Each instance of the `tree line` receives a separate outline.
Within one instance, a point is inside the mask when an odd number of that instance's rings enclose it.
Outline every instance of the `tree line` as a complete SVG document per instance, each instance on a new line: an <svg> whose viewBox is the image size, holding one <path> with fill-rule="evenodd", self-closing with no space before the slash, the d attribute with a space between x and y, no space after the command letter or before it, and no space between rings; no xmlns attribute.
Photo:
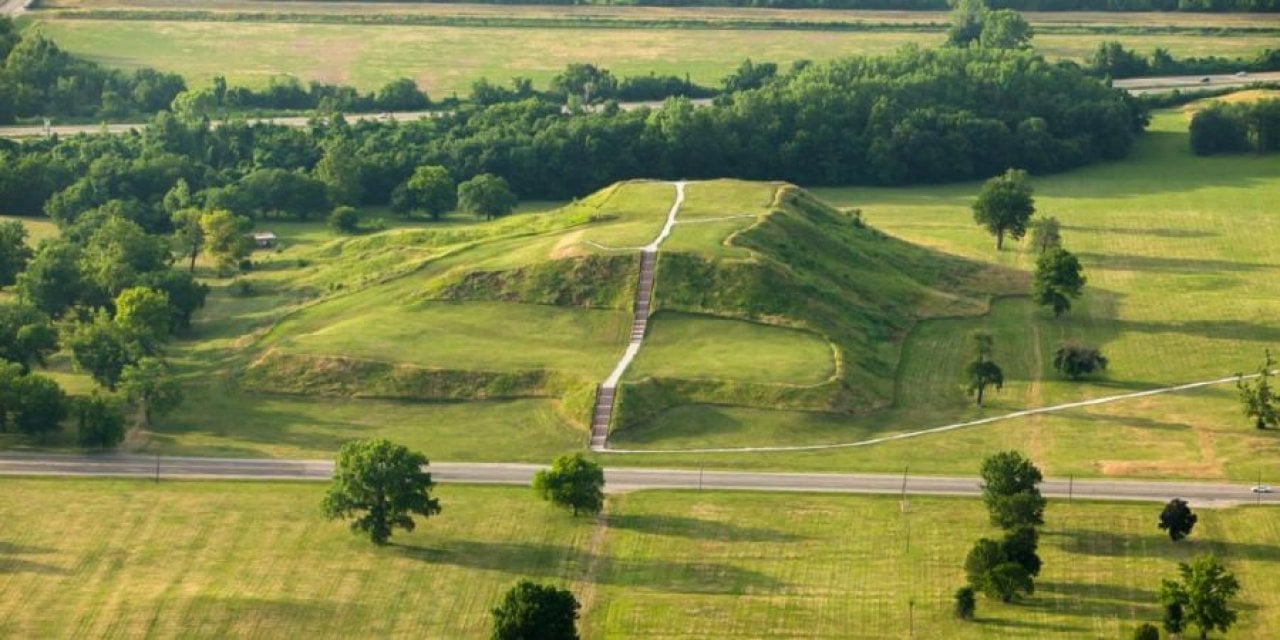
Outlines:
<svg viewBox="0 0 1280 640"><path fill-rule="evenodd" d="M337 115L300 128L234 121L215 128L200 114L160 112L137 136L89 136L0 144L0 199L11 214L48 215L64 227L109 208L150 232L169 233L173 211L186 206L226 210L251 218L324 216L336 205L386 205L421 166L442 166L458 183L486 173L504 178L520 198L567 199L620 180L638 177L780 179L812 185L929 183L987 177L1013 165L1041 174L1124 156L1147 121L1145 109L1122 91L1106 88L1070 62L1051 63L1029 51L975 46L933 50L907 49L886 57L852 57L825 64L798 64L783 72L768 64L747 64L729 79L741 89L702 109L678 97L652 109L623 111L608 103L594 109L565 109L563 102L538 96L486 105L470 104L436 118L410 122L349 122ZM587 84L566 80L564 86L574 90Z"/></svg>
<svg viewBox="0 0 1280 640"><path fill-rule="evenodd" d="M1096 76L1117 79L1145 76L1232 74L1239 72L1266 72L1280 70L1280 49L1267 48L1260 51L1251 58L1229 58L1218 56L1211 56L1176 58L1166 48L1158 47L1145 56L1137 51L1125 48L1119 41L1107 41L1100 44L1087 61L1087 66Z"/></svg>
<svg viewBox="0 0 1280 640"><path fill-rule="evenodd" d="M1221 153L1239 153L1244 152L1267 153L1280 151L1280 99L1267 99L1254 102L1226 103L1216 101L1194 113L1190 126L1190 142L1193 153L1197 155L1211 155Z"/></svg>

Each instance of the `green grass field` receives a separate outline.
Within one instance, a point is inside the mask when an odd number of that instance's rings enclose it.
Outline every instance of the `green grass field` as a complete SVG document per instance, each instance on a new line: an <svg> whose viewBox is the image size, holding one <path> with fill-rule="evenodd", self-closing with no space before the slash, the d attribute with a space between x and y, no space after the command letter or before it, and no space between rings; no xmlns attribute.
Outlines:
<svg viewBox="0 0 1280 640"><path fill-rule="evenodd" d="M640 354L627 373L627 379L639 379L647 376L722 379L760 383L817 384L827 380L836 372L832 347L818 335L798 330L734 320L669 312L659 312L652 317L648 335Z"/></svg>
<svg viewBox="0 0 1280 640"><path fill-rule="evenodd" d="M1280 343L1280 303L1265 294L1265 283L1277 275L1276 221L1270 204L1280 198L1280 158L1260 156L1197 158L1188 153L1185 116L1173 111L1160 113L1130 159L1034 180L1038 210L1061 219L1065 245L1081 257L1089 283L1075 309L1057 321L1022 298L999 301L987 317L929 321L920 325L905 344L895 407L882 414L858 418L726 408L682 407L640 432L618 434L613 445L651 448L774 445L844 442L1016 410L1224 376L1257 368L1264 350ZM1013 421L862 450L705 457L716 464L833 469L900 469L905 465L928 472L955 472L999 446L1029 451L1054 474L1222 477L1244 480L1280 473L1280 436L1251 429L1240 413L1230 385L1190 393L1155 397ZM842 205L860 207L870 224L904 239L950 253L1028 270L1034 257L1024 247L995 252L992 240L973 224L968 206L978 185L817 191ZM964 336L973 329L992 330L1009 384L980 411L968 405L957 376L965 360ZM1105 378L1079 383L1062 382L1051 369L1052 351L1068 337L1099 345L1112 362ZM688 462L690 456L623 458L627 464Z"/></svg>
<svg viewBox="0 0 1280 640"><path fill-rule="evenodd" d="M400 77L414 78L434 99L469 93L472 82L483 77L502 83L514 76L526 77L543 87L570 62L590 62L608 68L617 76L657 74L689 75L693 81L714 86L746 58L787 64L802 59L821 61L848 55L886 53L909 43L931 46L943 40L941 34L925 32L803 32L776 30L693 30L678 28L630 29L560 29L209 22L42 19L37 27L67 50L112 67L131 68L146 66L183 74L192 86L205 86L215 75L224 75L231 84L261 86L274 75L293 75L301 79L350 84L369 91ZM1037 48L1049 57L1082 60L1103 41L1115 39L1144 52L1163 46L1176 56L1213 55L1252 57L1259 49L1274 45L1274 36L1043 34L1036 38ZM226 42L237 42L234 54L225 50Z"/></svg>
<svg viewBox="0 0 1280 640"><path fill-rule="evenodd" d="M1276 541L1280 524L1270 511L1249 507L1198 511L1201 519L1190 539L1174 546L1154 525L1158 504L1050 502L1040 546L1044 563L1035 594L1021 605L1003 605L980 598L976 622L957 622L950 614L952 591L961 584L963 555L977 537L995 535L976 499L912 498L904 515L896 498L794 494L641 492L610 496L603 525L590 518L574 518L535 499L528 489L447 485L437 488L444 512L380 549L320 516L321 484L8 479L0 519L0 636L146 636L202 637L304 635L316 637L378 636L487 638L490 609L506 588L524 577L567 586L583 604L580 628L584 637L727 638L761 637L901 638L911 618L917 637L978 638L1123 638L1141 621L1159 622L1155 595L1160 579L1175 576L1177 562L1212 550L1243 584L1233 637L1260 637L1280 624ZM50 504L69 517L48 518Z"/></svg>

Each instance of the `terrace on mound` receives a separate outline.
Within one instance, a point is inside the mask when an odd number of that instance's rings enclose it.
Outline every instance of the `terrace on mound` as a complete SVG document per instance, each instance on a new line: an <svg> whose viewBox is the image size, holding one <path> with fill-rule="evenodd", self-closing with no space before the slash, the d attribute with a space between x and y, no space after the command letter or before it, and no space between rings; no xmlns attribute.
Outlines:
<svg viewBox="0 0 1280 640"><path fill-rule="evenodd" d="M335 243L323 249L332 262L309 277L338 291L288 315L255 343L240 380L249 391L387 400L444 401L544 398L557 401L562 417L577 430L586 428L595 387L607 375L625 346L638 273L638 248L658 234L675 193L670 183L635 181L616 185L556 212L518 217L488 226L390 232ZM1021 280L1014 274L898 241L864 226L856 214L835 210L793 185L722 180L690 184L672 235L660 252L652 325L645 345L621 388L613 429L639 428L670 408L694 402L761 408L864 413L889 404L902 338L918 319L929 316L981 313L990 295L977 285L1007 287ZM358 279L342 263L365 270Z"/></svg>

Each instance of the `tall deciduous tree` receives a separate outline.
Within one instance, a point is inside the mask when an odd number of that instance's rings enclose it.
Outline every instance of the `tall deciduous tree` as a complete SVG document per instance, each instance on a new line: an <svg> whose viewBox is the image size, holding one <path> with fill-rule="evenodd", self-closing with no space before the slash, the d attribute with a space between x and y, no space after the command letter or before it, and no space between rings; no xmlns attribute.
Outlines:
<svg viewBox="0 0 1280 640"><path fill-rule="evenodd" d="M325 145L323 154L314 171L316 177L324 183L330 200L336 204L353 206L360 204L363 194L362 174L364 170L359 154L354 142L345 138L336 138Z"/></svg>
<svg viewBox="0 0 1280 640"><path fill-rule="evenodd" d="M82 251L77 245L65 240L46 240L40 244L34 257L23 272L18 275L16 289L19 297L36 308L55 318L59 317L77 301L84 287L78 263Z"/></svg>
<svg viewBox="0 0 1280 640"><path fill-rule="evenodd" d="M576 621L580 605L568 590L522 580L506 593L500 605L492 610L494 626L491 638L495 640L578 640Z"/></svg>
<svg viewBox="0 0 1280 640"><path fill-rule="evenodd" d="M997 250L1003 249L1003 242L1006 235L1016 240L1022 238L1025 233L1034 209L1033 189L1027 183L1025 170L1009 169L1004 174L991 178L983 185L973 206L974 220L996 237Z"/></svg>
<svg viewBox="0 0 1280 640"><path fill-rule="evenodd" d="M581 511L592 513L600 511L603 506L604 472L599 465L587 459L580 453L561 456L553 462L550 469L538 471L534 476L533 485L534 491L543 498L557 505L571 509L575 517Z"/></svg>
<svg viewBox="0 0 1280 640"><path fill-rule="evenodd" d="M139 359L137 363L125 366L122 371L119 385L121 391L137 409L141 416L143 426L150 427L154 416L169 413L180 405L183 399L182 387L174 378L168 366L162 359L148 357Z"/></svg>
<svg viewBox="0 0 1280 640"><path fill-rule="evenodd" d="M141 352L154 355L159 349L160 344L168 338L172 313L167 295L161 292L145 287L133 287L123 290L115 301L115 323L129 335L141 347Z"/></svg>
<svg viewBox="0 0 1280 640"><path fill-rule="evenodd" d="M55 352L58 346L57 331L44 313L24 303L10 304L0 303L0 359L19 364L25 374L33 364L43 365L47 356Z"/></svg>
<svg viewBox="0 0 1280 640"><path fill-rule="evenodd" d="M89 322L79 323L70 326L62 340L71 353L74 362L78 368L89 373L96 382L114 392L125 366L135 363L140 356L130 335L110 318L105 312L100 310Z"/></svg>
<svg viewBox="0 0 1280 640"><path fill-rule="evenodd" d="M974 332L970 336L974 359L966 367L965 372L968 392L975 397L977 406L982 406L985 391L988 386L994 386L997 390L1003 387L1003 373L1000 367L992 360L994 348L994 337L988 332Z"/></svg>
<svg viewBox="0 0 1280 640"><path fill-rule="evenodd" d="M983 18L979 40L980 45L984 48L1007 49L1021 49L1030 47L1034 32L1029 23L1025 20L1020 12L1009 9L1000 9L987 13Z"/></svg>
<svg viewBox="0 0 1280 640"><path fill-rule="evenodd" d="M32 250L26 243L28 233L24 225L19 221L2 221L0 225L0 288L14 284L18 274L22 272L33 255Z"/></svg>
<svg viewBox="0 0 1280 640"><path fill-rule="evenodd" d="M77 435L80 446L87 448L111 448L123 441L126 431L125 420L118 403L114 398L100 395L96 392L89 397L80 399L75 402L75 413L78 430Z"/></svg>
<svg viewBox="0 0 1280 640"><path fill-rule="evenodd" d="M1175 498L1166 504L1160 516L1159 528L1168 532L1172 541L1178 541L1190 534L1199 517L1192 512L1186 501Z"/></svg>
<svg viewBox="0 0 1280 640"><path fill-rule="evenodd" d="M463 211L490 219L505 216L513 211L518 201L507 182L504 178L490 174L481 174L458 185L457 192L458 206Z"/></svg>
<svg viewBox="0 0 1280 640"><path fill-rule="evenodd" d="M1230 607L1231 601L1241 588L1238 581L1211 553L1196 558L1190 563L1179 563L1180 581L1166 579L1162 581L1159 598L1166 607L1178 605L1186 622L1199 628L1202 640L1215 630L1226 632L1237 619L1237 612Z"/></svg>
<svg viewBox="0 0 1280 640"><path fill-rule="evenodd" d="M413 515L428 517L440 513L439 501L429 495L434 484L429 473L422 469L429 463L425 456L384 439L350 442L342 447L337 458L334 478L322 504L324 513L331 519L352 518L351 527L353 531L366 533L375 544L386 544L396 527L412 532L416 527Z"/></svg>
<svg viewBox="0 0 1280 640"><path fill-rule="evenodd" d="M1031 244L1041 255L1050 249L1060 247L1062 243L1061 238L1061 225L1055 216L1036 218L1031 224Z"/></svg>
<svg viewBox="0 0 1280 640"><path fill-rule="evenodd" d="M1033 296L1038 304L1051 307L1056 317L1070 309L1072 299L1079 296L1086 280L1082 273L1082 268L1077 257L1059 246L1046 252L1037 259L1037 266L1033 279Z"/></svg>
<svg viewBox="0 0 1280 640"><path fill-rule="evenodd" d="M957 47L966 47L980 40L985 20L989 10L984 0L952 0L948 3L952 6L951 17L952 24L947 33L947 45Z"/></svg>
<svg viewBox="0 0 1280 640"><path fill-rule="evenodd" d="M234 270L242 259L248 256L251 249L250 239L246 235L252 225L250 221L225 210L204 211L200 219L200 226L206 251L215 258L219 266L219 271L225 273Z"/></svg>
<svg viewBox="0 0 1280 640"><path fill-rule="evenodd" d="M1280 424L1280 409L1270 383L1276 362L1267 349L1263 365L1260 367L1257 377L1251 382L1242 378L1237 381L1237 385L1245 416L1252 419L1257 429L1263 429Z"/></svg>
<svg viewBox="0 0 1280 640"><path fill-rule="evenodd" d="M1043 525L1043 513L1046 502L1037 487L1043 479L1041 472L1032 462L1015 451L1006 451L989 456L983 463L981 470L983 498L988 510L993 524L1009 529L1025 525Z"/></svg>
<svg viewBox="0 0 1280 640"><path fill-rule="evenodd" d="M406 217L416 211L425 211L432 219L438 219L444 214L454 209L458 203L458 191L449 172L445 167L436 165L425 165L416 168L412 176L393 192L391 204L394 211Z"/></svg>

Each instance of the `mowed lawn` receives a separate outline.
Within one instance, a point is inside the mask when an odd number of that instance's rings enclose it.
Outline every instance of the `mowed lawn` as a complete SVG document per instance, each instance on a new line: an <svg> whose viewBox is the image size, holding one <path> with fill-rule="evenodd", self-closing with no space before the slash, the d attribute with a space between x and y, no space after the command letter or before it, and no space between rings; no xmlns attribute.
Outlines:
<svg viewBox="0 0 1280 640"><path fill-rule="evenodd" d="M1269 508L1198 509L1200 521L1190 539L1175 546L1154 526L1158 504L1050 502L1040 546L1044 565L1035 594L1021 605L1001 605L980 597L977 622L959 622L951 616L951 592L963 583L962 557L978 537L995 536L977 499L911 498L906 514L895 497L695 492L640 492L609 496L604 519L576 518L537 500L527 488L439 486L443 512L379 549L319 514L324 484L28 479L6 479L0 520L0 635L15 637L111 636L210 637L247 636L487 638L491 609L514 582L525 577L568 587L583 604L580 626L584 637L722 638L791 637L834 638L901 638L910 624L919 638L1125 638L1139 622L1159 622L1156 594L1161 579L1176 576L1176 562L1214 551L1241 581L1240 620L1229 637L1257 638L1280 625L1280 521Z"/></svg>
<svg viewBox="0 0 1280 640"><path fill-rule="evenodd" d="M616 434L615 445L641 444L653 448L816 444L846 442L1018 410L1256 371L1265 349L1280 347L1280 301L1268 285L1280 275L1280 222L1273 205L1280 200L1280 157L1246 155L1196 158L1188 150L1186 117L1179 111L1159 112L1130 159L1033 180L1039 211L1061 220L1065 245L1080 257L1089 280L1084 297L1059 320L1022 298L999 300L985 317L925 321L907 339L898 375L898 399L893 409L877 415L850 417L712 407L680 407L644 431ZM1280 433L1254 430L1243 417L1229 384L1201 391L1144 398L1046 416L1037 416L868 448L799 453L706 456L709 464L826 469L901 469L905 464L923 472L949 472L971 466L996 447L1020 447L1056 474L1175 476L1247 480L1280 475ZM969 206L979 184L901 189L824 189L817 193L840 205L860 207L870 224L899 237L947 252L1027 270L1033 269L1034 251L1015 245L997 254L992 239L973 224ZM979 411L966 398L959 375L968 357L966 335L977 329L992 331L1008 384ZM1099 346L1111 361L1106 377L1079 383L1064 382L1052 369L1053 350L1070 338ZM619 458L619 463L642 464L688 460L688 456Z"/></svg>
<svg viewBox="0 0 1280 640"><path fill-rule="evenodd" d="M831 345L819 335L805 331L738 320L660 311L652 317L644 345L627 374L627 379L636 380L647 377L684 378L704 378L762 383L803 385L818 384L830 379L835 372L834 352Z"/></svg>
<svg viewBox="0 0 1280 640"><path fill-rule="evenodd" d="M595 63L621 76L672 74L715 86L745 59L776 62L783 67L799 59L821 61L849 55L886 53L907 44L936 46L944 36L935 32L828 32L772 30L703 30L676 28L597 29L593 28L508 28L157 21L153 20L73 20L44 18L37 27L70 52L118 68L152 67L185 75L190 86L203 86L221 74L233 85L263 86L271 76L292 75L302 80L349 84L370 91L400 77L414 78L434 99L469 94L472 83L482 77L504 84L514 76L528 77L542 88L569 63ZM1145 53L1162 46L1177 56L1251 57L1260 49L1275 45L1273 36L1124 35L1108 34L1042 34L1035 38L1037 48L1049 57L1083 60L1103 41L1118 40Z"/></svg>

